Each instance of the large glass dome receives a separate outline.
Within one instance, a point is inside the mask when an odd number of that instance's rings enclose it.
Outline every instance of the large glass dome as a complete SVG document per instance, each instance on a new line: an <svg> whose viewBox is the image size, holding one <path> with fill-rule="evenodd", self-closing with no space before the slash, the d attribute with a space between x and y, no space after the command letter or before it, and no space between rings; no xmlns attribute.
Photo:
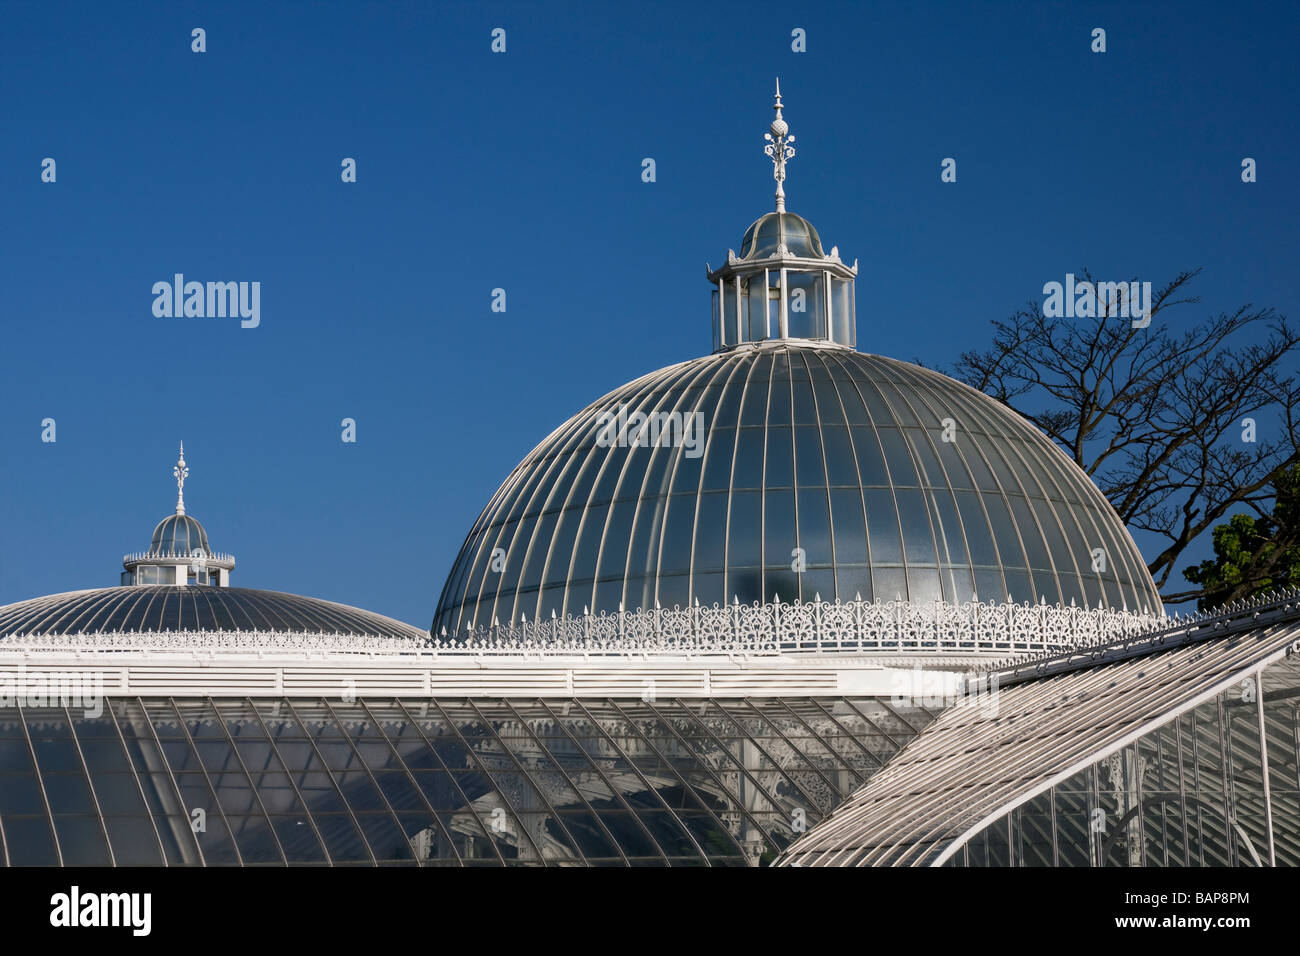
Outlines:
<svg viewBox="0 0 1300 956"><path fill-rule="evenodd" d="M643 607L823 598L966 602L971 599L1160 610L1159 595L1127 531L1092 482L1040 432L992 399L941 374L903 362L831 346L773 342L746 346L654 371L595 402L551 434L514 469L472 528L447 580L433 623L434 632L560 615ZM635 412L652 413L674 440L637 444ZM698 446L669 427L665 413L679 413L702 428ZM610 442L610 421L628 440Z"/></svg>

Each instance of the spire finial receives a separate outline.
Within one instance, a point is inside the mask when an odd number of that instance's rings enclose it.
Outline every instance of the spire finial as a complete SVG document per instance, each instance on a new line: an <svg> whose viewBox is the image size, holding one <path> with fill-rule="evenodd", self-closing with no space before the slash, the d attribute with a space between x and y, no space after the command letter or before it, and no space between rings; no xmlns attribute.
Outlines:
<svg viewBox="0 0 1300 956"><path fill-rule="evenodd" d="M782 111L783 107L778 79L777 77L774 110L776 115L770 126L770 132L765 135L765 154L772 159L774 166L774 178L777 184L775 195L777 212L785 212L785 196L783 186L786 162L795 155L795 148L789 144L794 142L795 138L789 131L788 125L783 118Z"/></svg>
<svg viewBox="0 0 1300 956"><path fill-rule="evenodd" d="M181 515L186 514L183 499L183 486L186 479L189 475L189 470L184 459L183 440L180 444L180 453L177 463L173 470L173 474L177 481L178 487L178 496L176 508L176 514Z"/></svg>

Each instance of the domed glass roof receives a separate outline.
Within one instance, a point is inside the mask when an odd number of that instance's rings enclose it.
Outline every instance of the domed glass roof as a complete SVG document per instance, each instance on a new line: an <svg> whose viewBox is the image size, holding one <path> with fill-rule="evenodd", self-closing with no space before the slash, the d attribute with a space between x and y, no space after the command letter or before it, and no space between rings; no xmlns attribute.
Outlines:
<svg viewBox="0 0 1300 956"><path fill-rule="evenodd" d="M1159 596L1130 536L1096 486L1041 433L993 399L936 372L894 360L838 348L774 343L715 354L654 372L601 398L555 431L516 467L473 526L446 582L433 622L434 633L562 614L677 605L823 598L934 601L1026 601L1160 610ZM637 411L700 417L701 442L637 443ZM614 430L631 440L611 441L610 420L623 410Z"/></svg>
<svg viewBox="0 0 1300 956"><path fill-rule="evenodd" d="M207 588L172 586L127 586L61 593L0 607L0 636L127 633L187 630L267 630L406 638L423 642L425 634L408 624L357 608L323 600L278 592L240 588Z"/></svg>
<svg viewBox="0 0 1300 956"><path fill-rule="evenodd" d="M150 549L150 555L179 556L190 556L195 549L200 549L206 554L210 552L206 531L197 519L185 514L174 514L162 520L156 527L153 533Z"/></svg>
<svg viewBox="0 0 1300 956"><path fill-rule="evenodd" d="M747 229L742 240L740 259L766 258L778 252L779 247L784 244L787 254L799 257L825 258L819 234L810 222L798 215L786 212L771 212L759 218Z"/></svg>

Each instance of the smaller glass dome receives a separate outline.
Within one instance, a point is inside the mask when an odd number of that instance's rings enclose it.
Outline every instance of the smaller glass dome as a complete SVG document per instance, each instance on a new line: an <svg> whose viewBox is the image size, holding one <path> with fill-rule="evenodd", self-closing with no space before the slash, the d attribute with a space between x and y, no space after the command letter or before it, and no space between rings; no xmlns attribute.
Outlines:
<svg viewBox="0 0 1300 956"><path fill-rule="evenodd" d="M200 549L206 554L211 553L205 529L195 518L184 514L174 514L162 520L154 530L149 553L156 555L190 556L195 549Z"/></svg>
<svg viewBox="0 0 1300 956"><path fill-rule="evenodd" d="M819 259L825 257L819 234L810 222L798 215L787 212L772 212L761 217L752 224L744 234L740 252L740 259L766 258L778 252L780 246L784 244L787 254L798 257Z"/></svg>

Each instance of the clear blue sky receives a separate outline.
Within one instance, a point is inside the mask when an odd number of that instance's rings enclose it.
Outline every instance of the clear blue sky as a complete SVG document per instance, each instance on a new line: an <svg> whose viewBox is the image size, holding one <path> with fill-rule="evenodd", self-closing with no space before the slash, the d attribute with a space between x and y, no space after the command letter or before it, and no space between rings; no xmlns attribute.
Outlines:
<svg viewBox="0 0 1300 956"><path fill-rule="evenodd" d="M771 166L760 150L778 74L798 149L786 183L790 209L808 217L848 261L859 258L859 348L941 367L989 339L989 326L1071 271L1159 280L1202 265L1200 315L1251 302L1298 314L1297 4L684 4L6 3L0 10L0 350L0 604L51 592L117 584L122 553L145 548L154 524L173 509L175 443L184 438L192 473L185 497L217 548L238 556L233 583L327 597L428 626L445 575L468 528L508 470L560 422L617 384L710 349L708 260L717 265L772 200ZM261 327L241 330L238 320L155 318L151 285L180 272L191 279L260 281ZM958 183L940 184L939 162L957 158ZM1243 156L1258 160L1258 183L1240 183ZM357 159L358 183L340 182L342 158ZM1107 29L1107 53L1089 52L1094 26ZM507 289L507 313L489 311L492 288ZM342 418L357 420L358 443L340 442ZM490 52L492 28L507 29L507 53ZM207 53L191 53L191 28L207 30ZM40 182L42 158L57 160L57 183ZM657 183L641 182L642 158L657 160ZM45 417L57 420L57 444L39 440ZM791 52L793 28L807 30L807 53Z"/></svg>

